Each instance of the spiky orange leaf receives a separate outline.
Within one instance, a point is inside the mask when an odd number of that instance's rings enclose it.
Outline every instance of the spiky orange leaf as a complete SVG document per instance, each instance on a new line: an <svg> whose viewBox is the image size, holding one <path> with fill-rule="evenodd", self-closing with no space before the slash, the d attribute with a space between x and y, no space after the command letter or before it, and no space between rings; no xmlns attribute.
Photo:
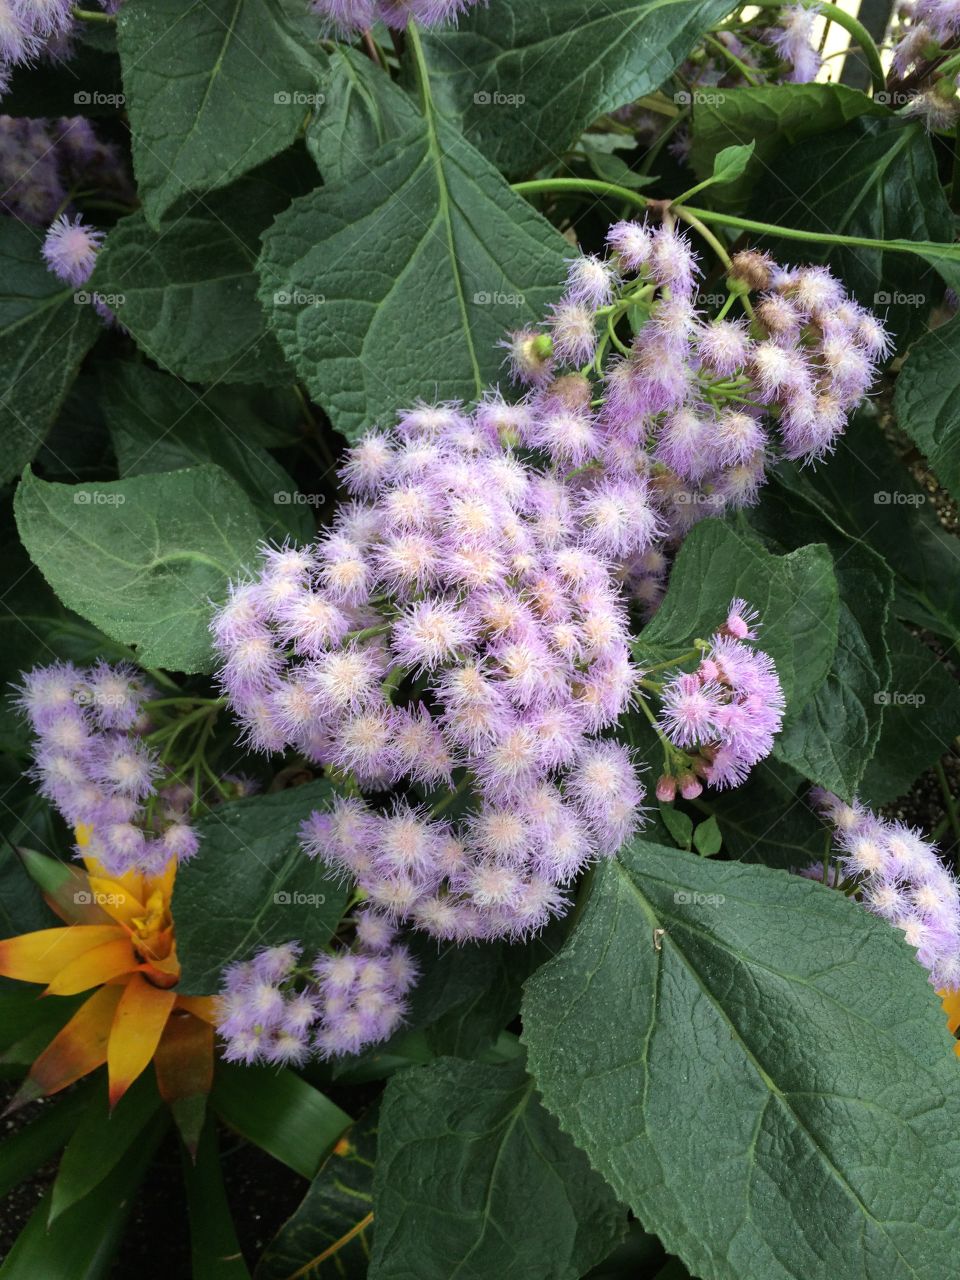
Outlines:
<svg viewBox="0 0 960 1280"><path fill-rule="evenodd" d="M176 993L171 989L159 989L138 973L131 976L124 988L110 1030L107 1058L109 1081L109 1103L112 1110L132 1082L140 1075L153 1057L176 999Z"/></svg>
<svg viewBox="0 0 960 1280"><path fill-rule="evenodd" d="M77 1011L34 1062L26 1079L7 1108L8 1113L36 1098L57 1092L107 1061L107 1046L113 1020L123 992L123 987L114 985L100 988Z"/></svg>
<svg viewBox="0 0 960 1280"><path fill-rule="evenodd" d="M120 936L90 949L63 967L50 982L44 995L72 995L132 972L138 967L139 961L129 940L121 931L117 930Z"/></svg>
<svg viewBox="0 0 960 1280"><path fill-rule="evenodd" d="M107 924L103 925L76 925L37 931L0 941L0 975L28 982L49 983L64 967L89 950L124 936L119 925Z"/></svg>

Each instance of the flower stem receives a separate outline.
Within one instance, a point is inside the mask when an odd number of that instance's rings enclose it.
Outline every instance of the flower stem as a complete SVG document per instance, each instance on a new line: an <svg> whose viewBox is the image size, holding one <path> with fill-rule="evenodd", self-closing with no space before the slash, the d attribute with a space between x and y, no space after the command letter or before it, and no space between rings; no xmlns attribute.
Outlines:
<svg viewBox="0 0 960 1280"><path fill-rule="evenodd" d="M960 245L927 241L887 240L814 231L781 226L711 210L681 206L674 212L694 227L691 217L702 223L712 223L758 234L805 242L878 250L887 252L923 254L930 251L960 264ZM595 179L551 178L514 183L512 189L523 195L558 192L602 194L644 209L654 206L664 209L666 203L611 183Z"/></svg>

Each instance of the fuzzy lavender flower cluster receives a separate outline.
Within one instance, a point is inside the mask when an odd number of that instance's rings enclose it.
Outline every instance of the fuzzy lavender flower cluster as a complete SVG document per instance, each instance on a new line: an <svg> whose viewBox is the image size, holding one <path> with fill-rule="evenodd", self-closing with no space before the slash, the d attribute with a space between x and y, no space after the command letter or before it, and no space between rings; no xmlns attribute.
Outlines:
<svg viewBox="0 0 960 1280"><path fill-rule="evenodd" d="M855 883L857 898L872 912L900 929L938 990L960 991L960 886L941 860L934 845L924 839L921 833L903 823L880 818L856 801L848 805L831 793L817 789L811 794L815 807L835 829L835 856L844 880ZM813 879L823 879L824 866L818 862L801 873Z"/></svg>
<svg viewBox="0 0 960 1280"><path fill-rule="evenodd" d="M141 735L147 724L143 703L150 694L141 676L130 667L99 662L86 670L65 662L37 668L25 674L16 699L36 735L33 773L41 792L72 827L91 828L89 842L81 852L97 859L109 874L121 874L133 868L155 875L174 857L183 861L197 851L198 837L187 821L192 792L166 777Z"/></svg>
<svg viewBox="0 0 960 1280"><path fill-rule="evenodd" d="M582 256L571 261L567 291L550 315L545 332L531 328L515 332L506 344L513 377L529 388L526 404L542 437L548 429L572 466L596 469L609 489L632 490L641 483L645 506L653 509L647 526L660 536L638 547L611 548L640 601L652 608L660 598L667 562L664 545L677 541L701 518L755 502L768 467L778 454L794 459L816 460L833 448L851 412L867 393L889 342L880 322L852 300L825 267L781 268L763 253L736 254L727 287L744 302L749 317L711 319L701 314L697 295L698 261L686 238L670 226L624 221L609 229L609 257ZM626 353L604 361L611 341L622 346L610 329L630 308L641 326ZM597 408L588 372L604 378ZM560 416L543 412L563 398L565 411Z"/></svg>
<svg viewBox="0 0 960 1280"><path fill-rule="evenodd" d="M960 117L960 100L957 95L960 78L955 72L945 74L940 71L944 53L955 52L960 32L960 3L956 0L916 0L899 6L898 13L901 22L891 61L892 74L910 87L906 111L923 119L930 129L943 131L953 128ZM895 79L892 86L896 92L899 87Z"/></svg>
<svg viewBox="0 0 960 1280"><path fill-rule="evenodd" d="M90 121L83 117L65 117L53 120L0 115L0 211L34 225L49 225L68 204L70 190L81 187L94 188L120 200L131 200L134 193L121 152L112 144L101 141Z"/></svg>
<svg viewBox="0 0 960 1280"><path fill-rule="evenodd" d="M524 936L566 908L562 888L592 859L613 853L636 827L643 793L626 748L595 736L614 725L633 699L635 678L628 651L628 620L607 561L645 546L654 528L642 485L563 475L519 460L505 439L536 439L570 468L592 445L575 443L580 418L558 394L534 410L490 397L470 415L453 405L404 412L396 433L371 433L349 451L342 477L356 501L342 505L329 532L310 548L266 550L260 578L236 586L212 623L224 690L253 747L271 752L292 744L313 761L354 779L363 791L387 790L402 782L451 802L454 771L463 771L457 790L479 802L457 823L433 815L412 795L380 810L356 797L341 798L304 828L306 849L360 884L371 902L397 920L411 921L439 938Z"/></svg>
<svg viewBox="0 0 960 1280"><path fill-rule="evenodd" d="M0 96L7 91L12 73L18 67L32 64L39 58L57 62L67 60L73 53L74 7L72 0L0 0ZM108 13L116 13L123 0L99 0L100 7Z"/></svg>
<svg viewBox="0 0 960 1280"><path fill-rule="evenodd" d="M301 1065L312 1053L324 1059L359 1052L363 1047L386 1040L401 1024L408 1007L407 994L416 980L417 968L407 949L395 942L395 931L386 918L368 910L358 914L354 947L319 955L308 972L298 967L302 949L295 943L264 949L250 961L233 964L225 971L219 1005L217 1030L226 1043L224 1059L249 1064Z"/></svg>
<svg viewBox="0 0 960 1280"><path fill-rule="evenodd" d="M661 687L660 729L679 752L671 771L663 774L657 784L657 798L666 802L674 800L678 787L684 798L693 799L702 791L698 776L717 789L740 786L753 767L770 753L782 723L786 703L772 658L749 643L757 640L757 614L741 599L733 600L725 623L712 637L694 673L678 673Z"/></svg>
<svg viewBox="0 0 960 1280"><path fill-rule="evenodd" d="M347 37L370 28L378 22L395 30L402 30L410 19L423 27L435 27L454 20L472 6L477 0L312 0L311 9L322 18L327 28Z"/></svg>
<svg viewBox="0 0 960 1280"><path fill-rule="evenodd" d="M764 34L765 38L790 67L788 82L797 83L807 83L815 80L822 64L822 58L814 39L814 29L819 11L816 6L807 7L799 4L785 6L780 13L777 26L768 29Z"/></svg>

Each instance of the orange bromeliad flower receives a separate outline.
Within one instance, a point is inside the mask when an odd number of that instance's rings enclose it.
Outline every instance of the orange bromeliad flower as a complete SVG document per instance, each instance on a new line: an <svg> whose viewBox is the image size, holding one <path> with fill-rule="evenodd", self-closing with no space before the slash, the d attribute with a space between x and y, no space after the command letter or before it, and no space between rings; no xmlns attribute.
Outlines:
<svg viewBox="0 0 960 1280"><path fill-rule="evenodd" d="M941 996L942 1007L947 1015L947 1023L948 1029L955 1037L960 1027L960 991L947 991L943 990L937 993ZM955 1040L954 1051L960 1056L960 1040Z"/></svg>
<svg viewBox="0 0 960 1280"><path fill-rule="evenodd" d="M175 989L180 976L170 905L176 871L176 858L157 877L131 872L111 879L95 859L86 857L85 872L58 864L59 885L44 895L50 906L66 922L64 927L51 928L0 941L0 974L19 980L47 984L42 996L71 996L97 987L38 1057L8 1110L60 1090L106 1062L111 1110L153 1059L160 1095L173 1106L206 1097L213 1079L215 998L178 995ZM90 829L77 829L79 846L88 845Z"/></svg>

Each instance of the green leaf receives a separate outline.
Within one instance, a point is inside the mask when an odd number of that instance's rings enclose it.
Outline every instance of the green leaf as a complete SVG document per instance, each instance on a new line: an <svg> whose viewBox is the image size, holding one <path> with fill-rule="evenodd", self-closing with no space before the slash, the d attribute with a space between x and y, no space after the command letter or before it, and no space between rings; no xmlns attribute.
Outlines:
<svg viewBox="0 0 960 1280"><path fill-rule="evenodd" d="M849 538L866 542L881 554L897 575L896 613L899 617L954 641L960 639L960 575L956 574L957 536L946 531L938 520L929 494L921 490L883 437L875 420L861 416L851 424L827 467L818 468L815 481L808 470L788 464L779 465L776 501L779 507L787 500L783 488L805 500L807 521L812 507Z"/></svg>
<svg viewBox="0 0 960 1280"><path fill-rule="evenodd" d="M109 300L112 310L146 355L163 368L185 380L199 382L249 382L254 367L260 382L271 384L289 382L292 378L257 300L256 250L219 217L188 215L153 232L141 213L122 219L111 232L100 256L90 287Z"/></svg>
<svg viewBox="0 0 960 1280"><path fill-rule="evenodd" d="M953 241L953 218L943 192L930 139L920 122L906 118L862 116L836 132L812 137L780 153L756 194L756 207L765 221L818 232L900 241ZM941 287L931 271L922 271L910 255L860 247L850 248L810 243L804 246L805 258L829 259L832 269L865 306L874 309L897 334L915 330ZM796 255L796 242L778 242L775 247L791 261ZM953 280L958 270L944 266Z"/></svg>
<svg viewBox="0 0 960 1280"><path fill-rule="evenodd" d="M290 475L263 448L254 443L230 420L223 418L206 395L201 396L178 380L141 364L136 365L117 361L101 368L100 402L113 439L120 474L124 477L175 470L199 463L216 463L240 485L257 511L265 539L281 541L288 536L305 543L315 535L313 512L321 495L312 495L313 505L304 501Z"/></svg>
<svg viewBox="0 0 960 1280"><path fill-rule="evenodd" d="M201 853L178 871L172 906L177 929L177 949L181 967L180 989L189 994L212 994L218 989L222 968L231 961L247 959L259 947L299 939L309 951L326 945L345 908L348 896L347 886L327 874L319 861L308 859L298 841L298 826L314 809L322 807L331 793L327 782L318 781L276 792L228 802L203 815L195 825L201 840ZM242 860L243 875L237 875L238 860Z"/></svg>
<svg viewBox="0 0 960 1280"><path fill-rule="evenodd" d="M709 804L722 828L725 850L732 859L750 863L758 862L783 869L802 868L823 857L825 829L808 804L809 782L772 756L753 771L744 786L710 795Z"/></svg>
<svg viewBox="0 0 960 1280"><path fill-rule="evenodd" d="M705 857L711 857L720 852L723 842L722 835L716 817L712 815L697 826L693 834L693 844L699 854Z"/></svg>
<svg viewBox="0 0 960 1280"><path fill-rule="evenodd" d="M911 347L896 383L894 405L898 425L916 444L944 487L956 498L960 497L960 316L954 316L949 322L929 331Z"/></svg>
<svg viewBox="0 0 960 1280"><path fill-rule="evenodd" d="M363 173L296 200L264 236L261 297L279 342L315 400L325 408L335 426L350 438L426 393L439 399L476 398L498 375L503 357L497 346L505 331L537 320L564 277L563 240L450 125L432 115L413 135L375 151Z"/></svg>
<svg viewBox="0 0 960 1280"><path fill-rule="evenodd" d="M688 54L702 34L731 10L729 0L607 0L601 5L584 5L581 0L552 0L546 5L533 5L523 0L491 0L490 5L477 5L452 29L424 33L433 86L443 110L460 115L467 138L502 170L513 173L526 172L556 160L594 119L659 88Z"/></svg>
<svg viewBox="0 0 960 1280"><path fill-rule="evenodd" d="M789 706L801 707L827 675L836 645L838 608L837 587L830 555L824 546L809 545L785 556L773 555L747 530L710 518L697 524L685 539L672 570L667 594L652 621L642 629L634 651L640 665L664 653L683 651L696 638L707 638L724 622L731 599L740 595L759 611L763 626L762 647L774 660Z"/></svg>
<svg viewBox="0 0 960 1280"><path fill-rule="evenodd" d="M960 732L960 688L946 664L930 648L895 621L890 627L891 671L888 689L883 690L883 718L879 739L860 785L860 798L872 806L888 803L907 792L914 781L946 752Z"/></svg>
<svg viewBox="0 0 960 1280"><path fill-rule="evenodd" d="M422 129L422 118L412 98L366 56L349 46L338 43L331 49L323 81L324 97L307 129L306 144L327 184L339 184L367 172L371 157L386 143L397 140Z"/></svg>
<svg viewBox="0 0 960 1280"><path fill-rule="evenodd" d="M324 1095L292 1071L285 1069L235 1066L219 1062L210 1099L211 1105L223 1121L247 1139L307 1179L313 1179L325 1157L351 1122L351 1118Z"/></svg>
<svg viewBox="0 0 960 1280"><path fill-rule="evenodd" d="M190 1159L185 1149L180 1152L190 1222L192 1275L200 1280L249 1280L249 1275L237 1237L226 1194L220 1160L216 1127L209 1117L201 1134L195 1161Z"/></svg>
<svg viewBox="0 0 960 1280"><path fill-rule="evenodd" d="M48 1226L51 1191L46 1192L0 1267L0 1280L105 1280L114 1274L114 1259L124 1227L134 1207L137 1192L166 1128L166 1116L158 1115L140 1142L129 1148L109 1175L82 1200Z"/></svg>
<svg viewBox="0 0 960 1280"><path fill-rule="evenodd" d="M374 1194L376 1230L369 1280L451 1280L488 1280L493 1276L523 1280L574 1280L611 1250L624 1233L625 1217L613 1194L535 1097L534 1086L520 1062L494 1066L444 1059L401 1073L388 1082L381 1110Z"/></svg>
<svg viewBox="0 0 960 1280"><path fill-rule="evenodd" d="M377 1146L377 1115L374 1109L346 1131L312 1182L303 1200L262 1254L255 1273L255 1280L286 1280L299 1271L315 1280L366 1280L373 1227L373 1176Z"/></svg>
<svg viewBox="0 0 960 1280"><path fill-rule="evenodd" d="M594 174L603 181L631 189L638 190L659 180L655 176L641 174L630 168L619 155L585 146L584 147L588 162Z"/></svg>
<svg viewBox="0 0 960 1280"><path fill-rule="evenodd" d="M754 154L756 146L756 141L752 138L748 144L738 144L724 148L715 155L710 180L712 184L722 185L731 183L744 174Z"/></svg>
<svg viewBox="0 0 960 1280"><path fill-rule="evenodd" d="M294 140L315 93L319 69L282 0L131 0L120 11L117 29L136 175L147 218L156 228L164 214L187 195L219 189L286 148Z"/></svg>
<svg viewBox="0 0 960 1280"><path fill-rule="evenodd" d="M63 403L83 359L103 328L92 306L77 303L78 291L65 286L47 269L40 254L43 234L12 217L0 218L0 382L0 483L14 479L34 456Z"/></svg>
<svg viewBox="0 0 960 1280"><path fill-rule="evenodd" d="M148 1071L137 1079L110 1113L106 1079L99 1080L96 1094L66 1147L53 1185L49 1215L50 1225L106 1179L130 1148L137 1144L150 1121L159 1111L161 1103L152 1072Z"/></svg>
<svg viewBox="0 0 960 1280"><path fill-rule="evenodd" d="M700 180L706 179L713 173L720 151L731 143L754 139L756 148L740 179L713 193L712 198L719 207L736 210L781 149L810 137L833 132L857 117L870 113L886 114L885 110L860 91L838 84L810 83L723 88L722 93L700 95L692 119L691 165Z"/></svg>
<svg viewBox="0 0 960 1280"><path fill-rule="evenodd" d="M659 814L671 837L679 848L690 850L693 836L693 821L686 813L676 808L673 804L660 802L659 807Z"/></svg>
<svg viewBox="0 0 960 1280"><path fill-rule="evenodd" d="M643 1224L703 1280L894 1280L951 1274L960 1211L957 1064L936 995L902 935L835 890L767 868L719 862L637 841L597 869L583 912L562 953L527 982L523 1015L530 1067L547 1106Z"/></svg>
<svg viewBox="0 0 960 1280"><path fill-rule="evenodd" d="M119 642L136 646L141 665L190 672L210 670L212 658L208 629L210 602L224 599L229 579L254 562L263 528L249 500L238 484L217 466L204 465L173 472L81 486L47 483L27 471L15 495L15 511L21 538L29 554L62 602Z"/></svg>
<svg viewBox="0 0 960 1280"><path fill-rule="evenodd" d="M811 781L851 801L878 741L890 677L889 653L885 633L893 591L893 576L880 557L866 546L854 545L835 563L840 589L840 609L837 647L826 680L786 724L773 749L777 757L806 776Z"/></svg>
<svg viewBox="0 0 960 1280"><path fill-rule="evenodd" d="M64 1096L44 1104L39 1114L0 1143L0 1196L4 1197L19 1184L27 1181L38 1168L52 1159L65 1145L90 1103L95 1086L91 1081Z"/></svg>
<svg viewBox="0 0 960 1280"><path fill-rule="evenodd" d="M41 990L32 984L28 986L12 980L0 995L0 1013L2 1020L0 1035L0 1066L29 1067L37 1056L48 1044L87 998L85 994L75 997L51 999L43 999ZM38 928L56 927L56 919L49 914ZM24 931L22 922L15 933Z"/></svg>

